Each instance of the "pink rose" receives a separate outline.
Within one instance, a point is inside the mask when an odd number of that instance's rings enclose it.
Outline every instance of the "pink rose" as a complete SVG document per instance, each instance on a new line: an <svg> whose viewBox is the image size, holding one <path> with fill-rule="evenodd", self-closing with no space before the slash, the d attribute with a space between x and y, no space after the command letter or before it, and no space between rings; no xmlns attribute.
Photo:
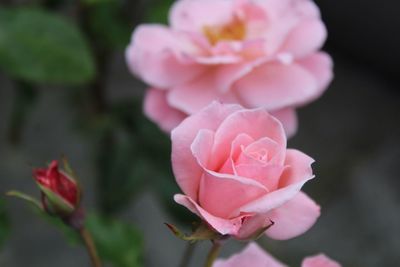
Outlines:
<svg viewBox="0 0 400 267"><path fill-rule="evenodd" d="M280 122L263 109L247 110L238 105L213 103L201 111L187 118L172 131L172 165L176 180L185 195L175 195L175 201L191 210L216 231L223 235L231 235L238 239L247 239L272 222L275 224L266 231L267 235L276 239L288 239L304 233L314 224L320 213L319 206L300 190L304 183L313 178L311 166L313 159L299 151L286 148L286 137Z"/></svg>
<svg viewBox="0 0 400 267"><path fill-rule="evenodd" d="M234 255L228 259L224 260L217 260L213 266L214 267L288 267L276 259L262 249L255 243L250 243L243 251L239 253ZM335 261L322 254L320 254L315 256L309 257L303 260L301 267L341 267L341 265Z"/></svg>
<svg viewBox="0 0 400 267"><path fill-rule="evenodd" d="M165 130L169 131L181 121L183 117L193 114L215 100L227 103L238 103L247 108L264 107L283 122L285 128L289 134L293 134L297 127L295 109L318 98L327 87L332 78L332 62L328 55L319 51L326 38L326 28L321 20L318 7L310 0L180 0L175 3L171 9L169 18L170 26L151 24L139 26L133 34L132 40L126 51L126 58L131 71L151 86L146 96L145 113ZM162 101L162 107L157 106Z"/></svg>

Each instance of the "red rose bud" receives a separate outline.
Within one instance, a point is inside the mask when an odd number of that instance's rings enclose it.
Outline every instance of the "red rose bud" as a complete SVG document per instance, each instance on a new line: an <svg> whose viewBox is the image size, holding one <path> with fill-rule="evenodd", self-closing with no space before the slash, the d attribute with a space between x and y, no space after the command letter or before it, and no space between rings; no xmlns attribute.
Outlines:
<svg viewBox="0 0 400 267"><path fill-rule="evenodd" d="M72 176L72 173L59 170L58 163L55 159L51 163L47 169L36 169L33 171L33 175L42 192L42 204L46 212L57 216L66 217L72 214L79 207L80 201L80 189L76 181ZM66 170L69 170L68 166L64 166Z"/></svg>

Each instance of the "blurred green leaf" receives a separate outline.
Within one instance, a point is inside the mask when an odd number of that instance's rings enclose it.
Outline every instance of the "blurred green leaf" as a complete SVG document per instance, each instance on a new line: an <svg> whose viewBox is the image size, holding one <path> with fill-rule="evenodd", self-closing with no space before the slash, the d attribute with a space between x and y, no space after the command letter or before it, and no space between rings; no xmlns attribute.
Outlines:
<svg viewBox="0 0 400 267"><path fill-rule="evenodd" d="M115 267L137 267L142 266L142 262L143 244L141 235L132 225L118 221L102 218L95 215L91 215L87 218L86 225L92 235L100 256L103 260L111 263Z"/></svg>
<svg viewBox="0 0 400 267"><path fill-rule="evenodd" d="M169 10L174 2L176 1L172 0L155 0L151 8L148 9L146 16L148 22L154 23L158 23L167 24L168 22L168 18Z"/></svg>
<svg viewBox="0 0 400 267"><path fill-rule="evenodd" d="M10 9L0 8L0 66L6 73L14 78L36 83L47 83L66 84L71 85L84 83L90 81L94 76L95 72L95 68L92 56L88 46L84 38L79 30L74 24L62 17L40 9L18 8Z"/></svg>
<svg viewBox="0 0 400 267"><path fill-rule="evenodd" d="M4 206L4 201L0 199L0 249L8 236L9 234L10 226L8 218L6 214L5 205Z"/></svg>

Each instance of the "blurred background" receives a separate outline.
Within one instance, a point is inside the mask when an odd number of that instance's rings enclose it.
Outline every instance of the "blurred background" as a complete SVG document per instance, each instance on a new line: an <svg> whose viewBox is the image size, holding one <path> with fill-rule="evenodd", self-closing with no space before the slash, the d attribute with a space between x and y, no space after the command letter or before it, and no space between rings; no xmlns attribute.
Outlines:
<svg viewBox="0 0 400 267"><path fill-rule="evenodd" d="M124 48L128 44L131 32L138 23L149 22L165 23L168 9L173 0L91 0L73 1L65 0L0 0L0 193L16 189L35 195L39 194L31 178L31 170L63 155L67 156L85 188L85 205L90 214L90 227L100 248L100 254L112 267L176 267L185 248L184 242L175 238L162 223L169 222L184 226L193 219L184 210L173 203L172 195L179 191L171 177L169 162L169 139L141 114L141 100L145 85L137 80L128 72L124 59ZM400 267L400 182L399 178L400 148L400 66L399 1L322 1L317 1L329 31L329 38L324 49L333 55L335 66L335 79L323 97L299 111L300 127L298 133L289 143L289 147L296 147L316 159L314 167L317 178L304 188L322 207L322 215L318 222L307 234L289 241L259 240L261 244L284 262L297 267L304 256L322 252L350 267ZM0 267L90 266L85 251L68 232L59 231L57 223L45 221L23 202L0 196ZM203 243L196 249L192 267L200 266L209 244ZM231 240L221 254L226 256L238 251L243 244Z"/></svg>

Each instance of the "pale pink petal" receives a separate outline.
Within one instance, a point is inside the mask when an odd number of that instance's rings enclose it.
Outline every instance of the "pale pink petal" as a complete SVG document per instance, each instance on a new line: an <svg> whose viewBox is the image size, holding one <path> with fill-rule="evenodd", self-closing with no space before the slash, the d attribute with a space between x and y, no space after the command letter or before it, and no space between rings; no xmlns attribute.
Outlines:
<svg viewBox="0 0 400 267"><path fill-rule="evenodd" d="M282 165L284 163L285 157L286 143L280 143L268 137L263 137L248 145L243 151L244 153L241 155L246 155L247 157L251 157L265 164L267 163L274 164ZM244 163L251 163L249 162L243 162L238 159L237 164Z"/></svg>
<svg viewBox="0 0 400 267"><path fill-rule="evenodd" d="M209 104L213 101L219 101L227 103L237 103L238 101L235 95L230 90L233 83L251 71L254 66L259 63L253 62L252 63L230 64L226 65L216 66L210 69L194 79L176 86L172 89L168 95L168 101L170 105L186 113L191 114L195 113Z"/></svg>
<svg viewBox="0 0 400 267"><path fill-rule="evenodd" d="M232 18L232 9L233 7L230 1L222 0L182 0L176 1L170 11L169 21L172 28L183 31L193 31L202 32L205 26L217 26L227 24Z"/></svg>
<svg viewBox="0 0 400 267"><path fill-rule="evenodd" d="M243 177L230 174L222 174L208 170L202 176L199 191L199 205L213 215L223 218L230 218L238 216L240 213L233 212L243 205L267 193L268 191L261 183L247 177Z"/></svg>
<svg viewBox="0 0 400 267"><path fill-rule="evenodd" d="M280 48L285 41L287 36L290 32L296 25L299 21L299 14L296 13L294 7L294 2L297 0L268 0L266 1L258 1L257 3L263 8L265 13L267 17L267 21L264 25L264 31L263 36L266 41L265 44L265 50L268 55L273 55L280 51Z"/></svg>
<svg viewBox="0 0 400 267"><path fill-rule="evenodd" d="M256 243L252 242L242 251L239 253L234 255L227 259L219 259L214 263L213 267L288 267L273 257L257 245Z"/></svg>
<svg viewBox="0 0 400 267"><path fill-rule="evenodd" d="M196 114L186 119L177 127L171 132L172 148L172 154L171 154L173 170L177 182L184 193L195 200L197 200L197 193L201 176L203 171L192 154L190 147L197 134L200 129L208 129L213 131L218 128L221 123L226 117L234 112L243 109L238 105L223 105L217 102L214 102Z"/></svg>
<svg viewBox="0 0 400 267"><path fill-rule="evenodd" d="M293 137L297 131L298 125L297 113L296 112L294 108L285 108L283 109L282 109L271 112L271 115L277 118L282 124L288 138Z"/></svg>
<svg viewBox="0 0 400 267"><path fill-rule="evenodd" d="M285 166L287 167L282 175L280 180L279 187L282 188L291 184L296 183L313 178L313 173L311 165L314 161L311 157L297 150L293 149L287 149L286 153Z"/></svg>
<svg viewBox="0 0 400 267"><path fill-rule="evenodd" d="M239 134L234 140L231 145L230 148L230 155L221 168L216 167L216 171L222 173L232 173L236 175L237 175L234 165L238 158L242 152L242 148L247 146L255 140L246 134ZM211 160L211 166L215 166L217 161L215 156Z"/></svg>
<svg viewBox="0 0 400 267"><path fill-rule="evenodd" d="M200 217L206 222L214 229L218 232L223 235L236 235L238 232L242 224L242 220L251 215L242 215L232 219L225 219L217 217L211 214L201 207L193 200L189 197L181 194L175 194L174 199L177 203L186 207L192 212L196 214Z"/></svg>
<svg viewBox="0 0 400 267"><path fill-rule="evenodd" d="M194 78L205 70L201 65L194 63L184 62L178 58L183 57L185 53L189 53L189 51L185 51L190 44L186 44L186 42L182 40L181 36L174 33L165 26L157 25L144 25L138 27L133 34L131 43L126 50L126 58L128 65L133 73L139 76L147 83L153 86L161 88L168 88Z"/></svg>
<svg viewBox="0 0 400 267"><path fill-rule="evenodd" d="M169 106L166 100L166 91L153 88L147 90L144 101L144 113L153 121L158 124L159 127L164 131L168 133L187 117L186 114Z"/></svg>
<svg viewBox="0 0 400 267"><path fill-rule="evenodd" d="M199 164L201 166L204 168L208 168L208 161L212 158L211 154L214 140L214 132L208 129L201 129L198 133L193 142L191 145L191 150L194 157L195 157Z"/></svg>
<svg viewBox="0 0 400 267"><path fill-rule="evenodd" d="M301 267L341 267L341 265L337 262L331 259L325 255L323 254L319 254L317 255L308 257L303 260Z"/></svg>
<svg viewBox="0 0 400 267"><path fill-rule="evenodd" d="M235 170L237 175L253 179L264 185L268 190L268 191L272 191L277 189L280 177L284 169L284 166L269 164L265 165L255 164L240 164L235 166Z"/></svg>
<svg viewBox="0 0 400 267"><path fill-rule="evenodd" d="M301 65L315 77L318 83L319 88L320 92L314 97L317 97L323 93L333 78L333 65L332 58L327 54L323 52L317 52L313 54L298 61L297 63Z"/></svg>
<svg viewBox="0 0 400 267"><path fill-rule="evenodd" d="M246 107L264 107L269 110L274 110L283 108L289 106L296 106L315 98L320 92L316 78L308 71L298 64L282 64L278 62L270 62L256 68L250 73L235 83L235 88L239 97L243 102Z"/></svg>
<svg viewBox="0 0 400 267"><path fill-rule="evenodd" d="M256 109L252 110L244 110L234 113L226 118L218 129L215 134L214 146L213 153L217 159L213 163L213 169L215 169L223 164L220 160L224 160L228 158L230 152L227 149L239 134L246 134L255 140L265 137L268 137L284 147L286 146L286 137L281 124L278 120L271 116L263 109Z"/></svg>
<svg viewBox="0 0 400 267"><path fill-rule="evenodd" d="M205 107L212 102L215 101L221 100L221 97L215 85L216 81L215 76L212 69L203 75L192 81L185 83L179 85L172 89L168 95L168 103L172 106L189 114L193 114Z"/></svg>
<svg viewBox="0 0 400 267"><path fill-rule="evenodd" d="M296 58L302 58L308 55L321 48L326 39L327 35L327 31L325 26L319 18L315 19L310 19L304 20L297 24L295 28L290 32L280 50L282 52L287 52L292 54Z"/></svg>
<svg viewBox="0 0 400 267"><path fill-rule="evenodd" d="M237 162L238 158L242 152L242 148L245 148L255 141L254 140L250 135L244 133L240 133L232 142L231 144L230 157L234 162Z"/></svg>
<svg viewBox="0 0 400 267"><path fill-rule="evenodd" d="M291 184L285 187L271 192L243 206L239 208L238 212L252 213L261 214L265 214L269 212L274 209L279 207L286 203L296 196L300 191L303 185L309 180L314 177L304 177L304 179L297 182Z"/></svg>
<svg viewBox="0 0 400 267"><path fill-rule="evenodd" d="M274 225L267 230L266 233L269 237L279 240L284 240L296 237L304 233L312 227L315 223L317 219L320 215L320 207L310 198L303 192L299 192L294 198L287 202L283 205L275 209L268 213L269 219L273 221Z"/></svg>
<svg viewBox="0 0 400 267"><path fill-rule="evenodd" d="M246 218L243 222L242 226L239 231L239 232L235 237L235 239L242 240L251 240L263 234L264 233L260 233L260 230L264 229L267 227L271 227L272 221L265 215L267 214L257 214L253 216L248 218Z"/></svg>

